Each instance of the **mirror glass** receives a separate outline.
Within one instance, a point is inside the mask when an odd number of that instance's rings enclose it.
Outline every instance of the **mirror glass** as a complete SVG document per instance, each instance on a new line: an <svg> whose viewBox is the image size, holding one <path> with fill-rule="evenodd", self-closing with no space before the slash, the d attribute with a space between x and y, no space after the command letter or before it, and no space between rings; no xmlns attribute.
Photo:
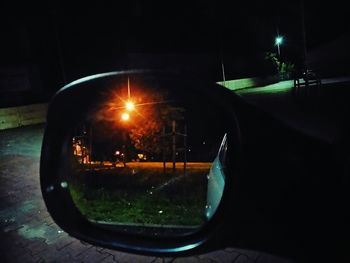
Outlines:
<svg viewBox="0 0 350 263"><path fill-rule="evenodd" d="M71 170L68 183L70 194L77 208L88 220L99 225L124 230L137 229L143 233L148 233L145 229L152 229L149 233L153 235L165 233L175 235L196 230L212 217L221 199L225 182L224 168L225 168L227 145L226 135L228 124L225 115L211 97L184 83L170 79L161 79L143 76L123 75L107 81L95 81L94 85L98 88L93 101L81 120L72 131L69 146L71 150L70 166Z"/></svg>

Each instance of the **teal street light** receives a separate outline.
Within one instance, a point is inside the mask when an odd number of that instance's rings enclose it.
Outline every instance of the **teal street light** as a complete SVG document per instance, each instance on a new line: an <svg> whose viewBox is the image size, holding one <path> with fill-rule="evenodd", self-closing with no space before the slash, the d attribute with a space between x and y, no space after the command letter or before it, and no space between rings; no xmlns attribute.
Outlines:
<svg viewBox="0 0 350 263"><path fill-rule="evenodd" d="M278 54L280 57L280 46L283 42L284 38L283 40L283 36L277 36L275 39L275 45L277 46L278 50Z"/></svg>

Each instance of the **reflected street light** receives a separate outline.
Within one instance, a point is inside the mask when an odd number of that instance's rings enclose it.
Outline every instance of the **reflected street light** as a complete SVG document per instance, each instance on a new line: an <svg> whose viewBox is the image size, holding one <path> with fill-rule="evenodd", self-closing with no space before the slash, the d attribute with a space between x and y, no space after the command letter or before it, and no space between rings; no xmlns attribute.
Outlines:
<svg viewBox="0 0 350 263"><path fill-rule="evenodd" d="M121 117L123 121L128 121L130 119L130 115L127 113L123 113Z"/></svg>
<svg viewBox="0 0 350 263"><path fill-rule="evenodd" d="M135 104L131 101L127 101L125 104L126 109L129 111L133 111L135 108Z"/></svg>

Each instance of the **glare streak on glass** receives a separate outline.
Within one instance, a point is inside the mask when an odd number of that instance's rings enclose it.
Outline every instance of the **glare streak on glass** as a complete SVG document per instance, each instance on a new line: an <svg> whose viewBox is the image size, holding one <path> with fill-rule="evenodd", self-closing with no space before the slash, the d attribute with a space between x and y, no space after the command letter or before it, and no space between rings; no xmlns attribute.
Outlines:
<svg viewBox="0 0 350 263"><path fill-rule="evenodd" d="M86 82L91 80L96 79L103 77L115 75L118 72L106 72L108 73L94 74L96 75L86 76L88 77L81 78L72 82L67 85L66 85L60 90L63 90L75 85Z"/></svg>

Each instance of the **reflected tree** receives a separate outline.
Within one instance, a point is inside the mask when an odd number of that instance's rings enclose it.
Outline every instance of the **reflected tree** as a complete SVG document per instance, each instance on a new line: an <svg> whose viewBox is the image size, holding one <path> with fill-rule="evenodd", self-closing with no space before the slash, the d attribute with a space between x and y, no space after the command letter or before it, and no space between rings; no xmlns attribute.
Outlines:
<svg viewBox="0 0 350 263"><path fill-rule="evenodd" d="M184 119L183 112L184 114L185 109L178 107L174 107L168 104L159 104L147 113L147 118L142 120L138 125L133 126L130 130L129 135L132 143L136 149L146 152L150 154L158 155L165 153L171 152L171 140L166 132L172 127L172 122L175 121L179 122Z"/></svg>

